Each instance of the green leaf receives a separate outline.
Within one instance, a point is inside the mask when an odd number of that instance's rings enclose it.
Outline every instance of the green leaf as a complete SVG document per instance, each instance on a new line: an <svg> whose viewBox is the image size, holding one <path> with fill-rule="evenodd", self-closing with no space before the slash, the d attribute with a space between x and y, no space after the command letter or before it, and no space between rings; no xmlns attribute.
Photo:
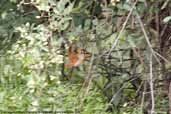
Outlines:
<svg viewBox="0 0 171 114"><path fill-rule="evenodd" d="M164 18L163 21L164 23L168 23L171 19L171 16L168 16Z"/></svg>

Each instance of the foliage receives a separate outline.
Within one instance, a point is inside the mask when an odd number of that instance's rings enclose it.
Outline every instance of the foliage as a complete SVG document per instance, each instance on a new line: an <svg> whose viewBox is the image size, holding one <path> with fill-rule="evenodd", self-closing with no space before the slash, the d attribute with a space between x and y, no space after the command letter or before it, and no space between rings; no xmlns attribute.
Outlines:
<svg viewBox="0 0 171 114"><path fill-rule="evenodd" d="M171 32L169 28L171 18L169 8L171 5L170 1L160 0L156 1L152 0L147 1L145 0L126 0L93 0L91 1L83 0L0 0L0 12L1 16L0 21L0 71L0 111L43 111L68 111L85 114L113 113L130 114L141 114L153 111L152 106L155 105L155 109L156 113L166 113L169 109L169 93L164 91L169 91L170 77L170 56L166 56L170 53L170 37L169 33ZM69 69L64 68L64 64L68 62L67 53L68 42L76 42L79 47L83 48L92 53L92 57L88 62L86 61L77 68ZM152 99L154 97L154 103Z"/></svg>

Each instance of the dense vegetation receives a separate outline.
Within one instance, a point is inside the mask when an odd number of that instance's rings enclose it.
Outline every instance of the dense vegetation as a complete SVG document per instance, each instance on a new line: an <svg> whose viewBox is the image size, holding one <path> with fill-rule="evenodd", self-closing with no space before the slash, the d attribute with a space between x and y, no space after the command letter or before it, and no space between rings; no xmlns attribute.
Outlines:
<svg viewBox="0 0 171 114"><path fill-rule="evenodd" d="M40 112L59 113L104 114L170 114L171 112L171 20L171 0L0 0L0 92L0 113L10 112L23 113L32 112L36 113ZM65 65L70 61L68 47L74 42L79 49L84 49L91 53L91 57L76 67L66 68Z"/></svg>

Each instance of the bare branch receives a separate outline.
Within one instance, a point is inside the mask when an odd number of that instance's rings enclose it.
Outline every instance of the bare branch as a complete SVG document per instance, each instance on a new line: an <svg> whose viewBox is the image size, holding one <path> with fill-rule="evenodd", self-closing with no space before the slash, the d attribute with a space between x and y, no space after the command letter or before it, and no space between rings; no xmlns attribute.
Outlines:
<svg viewBox="0 0 171 114"><path fill-rule="evenodd" d="M122 28L114 42L111 48L108 53L108 57L110 55L112 51L116 46L123 32L130 17L135 7L135 5L136 5L138 0L136 0L133 5L124 23L123 24Z"/></svg>
<svg viewBox="0 0 171 114"><path fill-rule="evenodd" d="M154 110L155 106L154 95L153 82L153 72L152 59L153 55L152 57L152 53L150 53L150 62L149 60L150 64L150 81L149 79L150 84L151 98L151 103L152 107L151 105L151 110L150 114L154 114L156 112Z"/></svg>
<svg viewBox="0 0 171 114"><path fill-rule="evenodd" d="M155 51L154 51L149 39L149 38L146 31L145 32L144 24L143 24L141 19L137 11L136 13L138 22L139 22L141 28L147 43L149 47L152 54L158 62L159 64L160 62L155 53Z"/></svg>

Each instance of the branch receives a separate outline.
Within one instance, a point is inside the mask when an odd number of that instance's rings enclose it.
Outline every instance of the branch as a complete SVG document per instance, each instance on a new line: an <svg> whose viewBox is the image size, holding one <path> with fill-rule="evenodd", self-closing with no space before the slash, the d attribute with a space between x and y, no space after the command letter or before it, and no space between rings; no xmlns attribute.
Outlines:
<svg viewBox="0 0 171 114"><path fill-rule="evenodd" d="M153 70L152 61L152 57L153 57L151 53L150 54L150 85L151 97L151 101L152 107L151 105L151 110L150 114L154 114L155 113L154 109L155 105L154 96L153 81Z"/></svg>
<svg viewBox="0 0 171 114"><path fill-rule="evenodd" d="M109 49L108 57L110 55L112 51L116 46L119 40L119 39L121 36L123 32L130 17L135 7L135 5L136 5L138 0L136 0L133 5L124 23L123 24L123 25L120 32L119 33L112 46L110 50Z"/></svg>

